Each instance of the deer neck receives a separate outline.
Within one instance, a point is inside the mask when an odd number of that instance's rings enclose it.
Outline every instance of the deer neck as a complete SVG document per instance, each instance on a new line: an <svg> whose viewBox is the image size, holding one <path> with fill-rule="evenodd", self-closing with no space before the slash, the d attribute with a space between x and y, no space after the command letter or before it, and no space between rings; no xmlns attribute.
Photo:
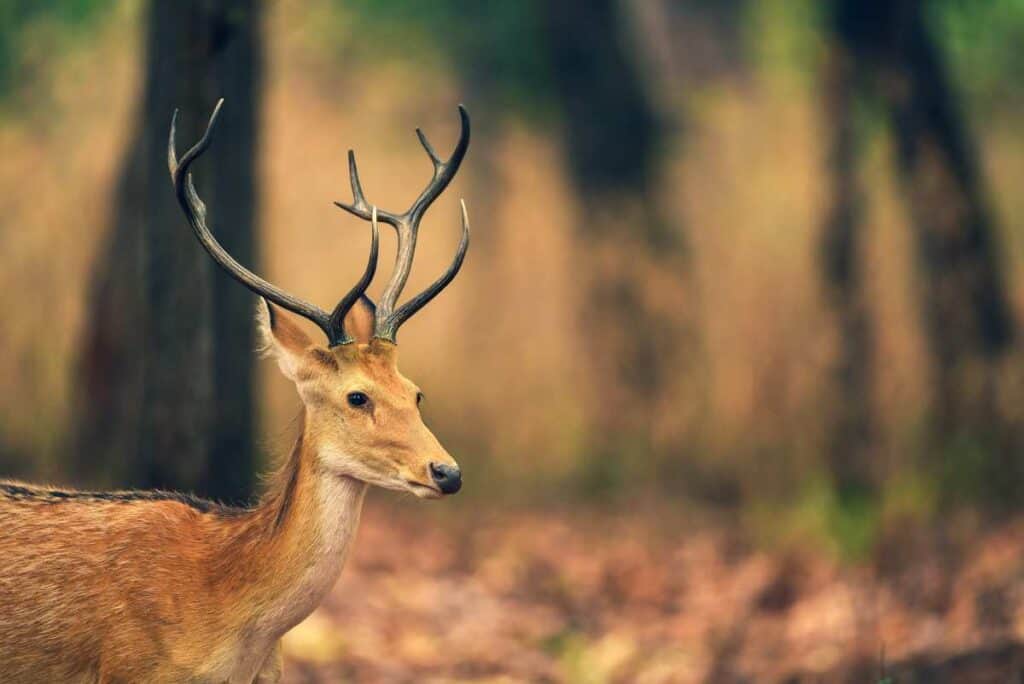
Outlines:
<svg viewBox="0 0 1024 684"><path fill-rule="evenodd" d="M353 479L323 472L303 415L300 435L287 462L274 476L267 493L253 511L239 520L237 527L228 538L225 559L234 569L228 575L236 585L232 593L240 609L239 616L253 632L275 639L307 617L319 604L338 579L355 536L368 484Z"/></svg>

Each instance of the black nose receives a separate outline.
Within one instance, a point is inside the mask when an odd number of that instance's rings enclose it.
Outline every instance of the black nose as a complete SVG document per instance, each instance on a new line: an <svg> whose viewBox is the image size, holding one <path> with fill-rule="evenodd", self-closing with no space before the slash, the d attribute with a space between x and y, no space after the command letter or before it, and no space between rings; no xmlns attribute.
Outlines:
<svg viewBox="0 0 1024 684"><path fill-rule="evenodd" d="M461 473L458 467L441 464L435 464L431 463L430 468L431 476L440 489L445 494L452 494L459 491L462 483L461 478Z"/></svg>

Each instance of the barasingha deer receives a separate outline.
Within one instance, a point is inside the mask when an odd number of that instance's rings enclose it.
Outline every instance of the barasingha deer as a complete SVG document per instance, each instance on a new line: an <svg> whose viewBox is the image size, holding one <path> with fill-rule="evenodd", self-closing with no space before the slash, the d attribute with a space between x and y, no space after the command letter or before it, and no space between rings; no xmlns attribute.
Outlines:
<svg viewBox="0 0 1024 684"><path fill-rule="evenodd" d="M36 487L12 482L0 482L0 682L142 682L275 682L281 675L280 637L313 611L338 578L355 533L367 487L375 485L429 498L455 493L462 486L459 467L422 421L418 406L423 394L398 371L396 337L399 327L450 283L461 267L468 245L468 217L462 204L462 237L453 262L426 290L398 306L412 263L421 218L456 174L469 144L469 117L460 106L461 133L450 159L442 162L421 132L416 132L433 165L433 179L405 213L380 211L365 200L353 154L348 153L353 203L337 205L370 223L370 255L363 276L329 313L278 288L241 266L220 246L206 225L206 210L193 185L189 169L210 144L220 106L219 102L201 139L178 162L172 121L168 161L177 197L199 242L223 269L262 297L259 318L267 349L296 388L304 406L300 434L289 457L271 479L267 491L253 508L230 508L184 495L154 491L95 493ZM395 269L376 307L364 294L376 271L379 220L396 228L398 245ZM311 320L326 334L326 344L315 344L294 320L275 306Z"/></svg>

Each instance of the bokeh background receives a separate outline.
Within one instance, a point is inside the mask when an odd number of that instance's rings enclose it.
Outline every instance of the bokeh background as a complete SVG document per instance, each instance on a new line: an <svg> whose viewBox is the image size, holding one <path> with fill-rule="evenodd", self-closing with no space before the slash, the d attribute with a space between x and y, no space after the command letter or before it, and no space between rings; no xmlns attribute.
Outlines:
<svg viewBox="0 0 1024 684"><path fill-rule="evenodd" d="M260 473L288 448L299 406L291 386L252 353L254 296L219 272L195 242L174 200L165 164L170 113L180 106L179 151L196 139L218 96L227 100L217 139L195 172L216 236L238 259L293 293L328 307L354 282L366 258L366 227L331 204L349 199L345 151L355 148L368 198L384 208L403 210L429 179L430 166L412 131L422 126L442 155L454 145L461 101L473 117L473 141L460 175L425 218L410 293L446 267L458 240L458 199L465 196L475 232L466 265L454 283L401 331L402 368L427 391L426 418L463 467L467 485L457 498L430 505L374 491L355 554L330 601L287 638L288 681L871 681L1003 681L1024 668L1024 364L1024 117L1024 3L1020 0L575 0L503 2L382 0L1 0L0 5L0 378L0 461L5 475L93 487L170 487L237 502L254 498ZM395 244L387 233L381 263L389 265Z"/></svg>

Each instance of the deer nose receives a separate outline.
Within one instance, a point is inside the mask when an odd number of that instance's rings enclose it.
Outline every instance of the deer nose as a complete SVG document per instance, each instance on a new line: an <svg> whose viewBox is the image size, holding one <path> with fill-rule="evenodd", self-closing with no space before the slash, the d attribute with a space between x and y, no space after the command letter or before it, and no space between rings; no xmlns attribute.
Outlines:
<svg viewBox="0 0 1024 684"><path fill-rule="evenodd" d="M430 463L430 472L433 480L444 494L452 494L458 492L462 485L461 473L458 467L441 464Z"/></svg>

